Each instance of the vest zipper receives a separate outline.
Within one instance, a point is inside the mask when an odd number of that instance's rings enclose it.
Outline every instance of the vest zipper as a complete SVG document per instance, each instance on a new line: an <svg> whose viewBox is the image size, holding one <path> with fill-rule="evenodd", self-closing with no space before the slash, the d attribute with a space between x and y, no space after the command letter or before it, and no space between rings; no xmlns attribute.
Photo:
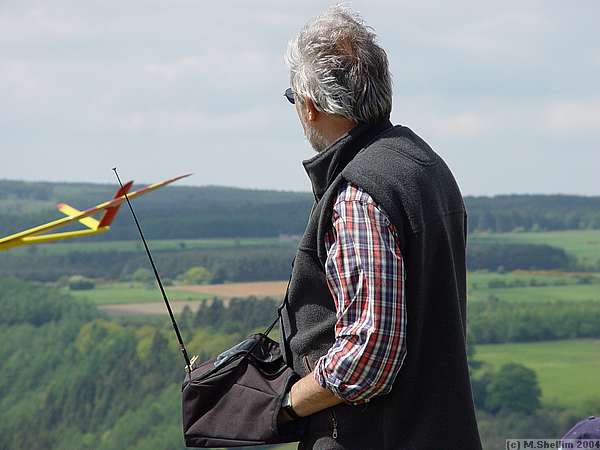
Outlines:
<svg viewBox="0 0 600 450"><path fill-rule="evenodd" d="M334 410L331 407L331 415L333 428L332 431L332 437L333 439L337 439L338 435L337 422Z"/></svg>
<svg viewBox="0 0 600 450"><path fill-rule="evenodd" d="M336 418L335 413L333 410L333 408L329 408L332 424L332 437L333 439L337 439L338 435L337 422ZM312 365L308 356L309 355L303 355L302 358L305 367L308 373L310 373L313 369Z"/></svg>
<svg viewBox="0 0 600 450"><path fill-rule="evenodd" d="M303 362L308 373L312 372L312 369L308 355L304 355L303 358Z"/></svg>
<svg viewBox="0 0 600 450"><path fill-rule="evenodd" d="M333 408L330 408L331 417L332 423L332 437L333 439L337 439L338 435L337 422L335 414ZM312 364L310 362L308 355L303 355L302 359L305 366L305 367L309 373L313 370Z"/></svg>

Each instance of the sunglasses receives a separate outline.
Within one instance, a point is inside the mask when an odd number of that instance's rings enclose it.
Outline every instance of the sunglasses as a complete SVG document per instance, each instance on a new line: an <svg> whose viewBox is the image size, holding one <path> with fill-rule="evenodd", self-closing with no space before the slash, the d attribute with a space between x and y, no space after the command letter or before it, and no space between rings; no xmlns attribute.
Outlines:
<svg viewBox="0 0 600 450"><path fill-rule="evenodd" d="M286 89L283 95L291 104L295 104L295 94L291 87ZM318 111L319 110L320 110L319 104L317 102L313 101L314 104Z"/></svg>
<svg viewBox="0 0 600 450"><path fill-rule="evenodd" d="M295 104L295 99L294 92L291 87L289 88L287 88L284 93L284 96L291 104Z"/></svg>

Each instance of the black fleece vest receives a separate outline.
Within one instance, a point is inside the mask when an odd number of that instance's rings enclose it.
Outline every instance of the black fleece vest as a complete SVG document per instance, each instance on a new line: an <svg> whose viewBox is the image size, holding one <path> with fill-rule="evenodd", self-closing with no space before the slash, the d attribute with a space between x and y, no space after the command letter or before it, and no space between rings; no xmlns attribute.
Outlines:
<svg viewBox="0 0 600 450"><path fill-rule="evenodd" d="M405 297L407 312L407 354L390 394L376 397L364 405L341 404L311 416L306 437L300 443L300 449L413 450L479 450L481 446L475 417L466 356L466 211L460 191L447 165L428 145L408 128L385 122L357 126L325 150L303 164L312 182L315 201L294 261L290 283L282 311L281 342L288 364L303 376L309 373L317 359L326 353L334 341L335 305L326 283L324 267L326 259L324 235L330 227L333 202L342 183L349 181L364 189L383 208L398 232L406 274Z"/></svg>

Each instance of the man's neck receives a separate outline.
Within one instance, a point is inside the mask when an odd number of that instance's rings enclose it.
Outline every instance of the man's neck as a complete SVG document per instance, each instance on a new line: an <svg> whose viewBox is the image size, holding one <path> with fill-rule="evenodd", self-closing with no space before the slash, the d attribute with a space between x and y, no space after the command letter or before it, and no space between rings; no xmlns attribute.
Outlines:
<svg viewBox="0 0 600 450"><path fill-rule="evenodd" d="M335 142L341 137L348 133L352 129L356 126L355 122L349 119L343 117L337 116L329 116L326 123L324 125L321 130L322 135L324 136L329 146Z"/></svg>
<svg viewBox="0 0 600 450"><path fill-rule="evenodd" d="M371 124L361 124L349 130L343 134L335 141L321 152L309 159L303 161L303 164L312 184L313 192L316 198L320 198L327 188L329 184L362 147L366 145L375 137L386 129L392 127L390 120L383 120L379 122Z"/></svg>

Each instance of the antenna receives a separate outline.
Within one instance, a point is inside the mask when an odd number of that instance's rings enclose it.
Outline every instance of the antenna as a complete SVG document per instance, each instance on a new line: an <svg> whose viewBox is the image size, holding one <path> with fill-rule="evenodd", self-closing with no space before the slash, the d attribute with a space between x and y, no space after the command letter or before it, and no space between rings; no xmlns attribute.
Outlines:
<svg viewBox="0 0 600 450"><path fill-rule="evenodd" d="M136 225L145 248L146 252L151 264L153 271L171 320L179 345L181 351L186 364L191 381L192 364L187 353L186 349L174 316L164 288L162 283L156 266L153 259L140 225L136 215L126 192L124 195ZM122 189L123 185L117 171L116 167L112 169L114 172Z"/></svg>

